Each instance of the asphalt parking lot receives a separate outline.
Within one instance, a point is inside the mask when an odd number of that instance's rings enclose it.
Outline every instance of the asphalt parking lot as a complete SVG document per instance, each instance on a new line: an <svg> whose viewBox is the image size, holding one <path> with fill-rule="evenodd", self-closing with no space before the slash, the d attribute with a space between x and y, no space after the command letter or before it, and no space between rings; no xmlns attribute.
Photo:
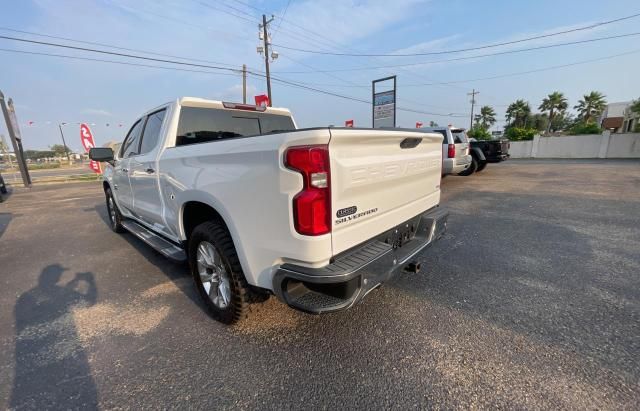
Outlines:
<svg viewBox="0 0 640 411"><path fill-rule="evenodd" d="M80 183L15 191L0 208L0 408L81 408L258 408L263 409L340 408L454 408L637 409L640 405L640 161L517 161L494 164L473 177L448 177L443 180L443 205L451 211L448 232L441 241L421 255L423 270L420 274L401 274L394 282L370 294L363 303L346 312L315 317L290 310L273 298L257 307L248 320L229 328L209 319L199 302L185 267L171 263L129 234L119 235L110 232L100 184Z"/></svg>

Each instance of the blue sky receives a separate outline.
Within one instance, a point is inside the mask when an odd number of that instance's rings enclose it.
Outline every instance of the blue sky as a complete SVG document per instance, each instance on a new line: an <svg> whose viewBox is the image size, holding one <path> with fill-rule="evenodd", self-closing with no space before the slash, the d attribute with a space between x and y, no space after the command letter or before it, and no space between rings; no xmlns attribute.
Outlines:
<svg viewBox="0 0 640 411"><path fill-rule="evenodd" d="M259 10L277 16L272 24L272 41L277 46L351 53L406 53L442 51L479 46L575 28L640 12L638 1L566 1L358 0L277 0L57 0L0 1L0 35L92 47L81 44L8 31L7 28L215 62L226 67L240 67L244 62L250 69L263 70L263 62L256 53ZM640 17L588 30L480 51L421 57L366 57L326 56L274 47L281 57L271 65L273 76L367 101L371 99L370 80L394 74L398 76L398 105L431 114L398 112L398 125L412 127L416 121L467 126L470 107L467 91L479 89L478 104L493 106L502 121L506 105L518 98L527 99L535 109L545 95L557 89L565 93L572 107L583 94L593 90L602 91L610 102L631 100L640 97L640 52L566 68L489 80L472 80L595 59L640 50L640 36L535 51L400 68L323 72L318 71L424 62L637 32ZM58 122L72 123L64 128L68 144L77 151L80 147L78 122L96 123L92 128L98 145L110 140L121 140L131 122L142 112L179 96L192 96L233 101L241 101L241 76L188 72L21 54L0 51L0 90L15 101L25 148L43 148L60 142ZM342 125L346 119L354 119L356 126L370 126L372 109L369 105L273 83L273 105L290 108L300 126ZM69 55L161 66L168 64L141 61L0 39L0 48ZM249 97L267 92L263 78L248 78ZM447 85L427 85L432 82L453 82ZM2 122L0 134L7 134Z"/></svg>

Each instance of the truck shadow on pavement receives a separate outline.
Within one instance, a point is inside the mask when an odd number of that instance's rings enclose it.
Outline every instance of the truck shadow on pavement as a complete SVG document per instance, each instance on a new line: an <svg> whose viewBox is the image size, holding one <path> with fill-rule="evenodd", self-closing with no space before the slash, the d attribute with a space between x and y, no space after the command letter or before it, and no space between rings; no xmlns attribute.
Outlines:
<svg viewBox="0 0 640 411"><path fill-rule="evenodd" d="M186 296L199 307L206 311L206 307L202 302L193 286L188 265L187 263L180 263L174 262L157 252L148 245L130 233L118 234L110 232L111 235L117 236L121 236L135 249L137 253L147 259L147 261L156 267ZM106 205L101 203L93 208L86 209L83 211L92 211L97 213L110 231L110 222L107 212Z"/></svg>
<svg viewBox="0 0 640 411"><path fill-rule="evenodd" d="M42 270L36 286L22 294L17 301L14 309L16 329L15 350L15 377L10 402L10 409L46 409L64 407L68 409L84 409L97 407L98 402L96 385L92 376L87 354L83 348L74 322L72 310L76 307L87 307L95 304L97 297L97 290L93 273L87 272L77 273L73 279L65 284L60 284L61 277L67 269L58 264L52 264Z"/></svg>
<svg viewBox="0 0 640 411"><path fill-rule="evenodd" d="M4 233L7 229L13 217L13 213L0 213L0 239Z"/></svg>

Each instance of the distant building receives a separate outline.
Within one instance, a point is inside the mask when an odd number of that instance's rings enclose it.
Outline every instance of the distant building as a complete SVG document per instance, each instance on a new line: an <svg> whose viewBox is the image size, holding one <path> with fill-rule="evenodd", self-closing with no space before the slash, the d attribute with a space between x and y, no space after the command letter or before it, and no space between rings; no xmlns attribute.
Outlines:
<svg viewBox="0 0 640 411"><path fill-rule="evenodd" d="M631 111L630 107L632 103L630 100L626 102L621 102L611 103L607 105L600 118L600 123L603 128L610 130L614 133L618 133L633 132L636 126L640 121L640 115Z"/></svg>

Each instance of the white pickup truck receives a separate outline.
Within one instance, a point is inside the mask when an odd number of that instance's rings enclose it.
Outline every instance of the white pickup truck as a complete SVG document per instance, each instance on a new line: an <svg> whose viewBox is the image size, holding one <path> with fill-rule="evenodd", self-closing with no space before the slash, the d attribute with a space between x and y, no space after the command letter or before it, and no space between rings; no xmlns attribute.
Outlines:
<svg viewBox="0 0 640 411"><path fill-rule="evenodd" d="M297 129L289 110L184 97L149 111L134 123L117 153L108 148L91 149L90 158L107 163L103 183L112 229L117 232L129 231L167 257L180 261L187 260L198 290L214 318L228 324L245 317L249 304L274 294L291 307L314 314L349 308L401 268L417 272L420 266L413 257L441 236L446 228L447 212L439 208L442 136L402 130L383 130L329 127Z"/></svg>

